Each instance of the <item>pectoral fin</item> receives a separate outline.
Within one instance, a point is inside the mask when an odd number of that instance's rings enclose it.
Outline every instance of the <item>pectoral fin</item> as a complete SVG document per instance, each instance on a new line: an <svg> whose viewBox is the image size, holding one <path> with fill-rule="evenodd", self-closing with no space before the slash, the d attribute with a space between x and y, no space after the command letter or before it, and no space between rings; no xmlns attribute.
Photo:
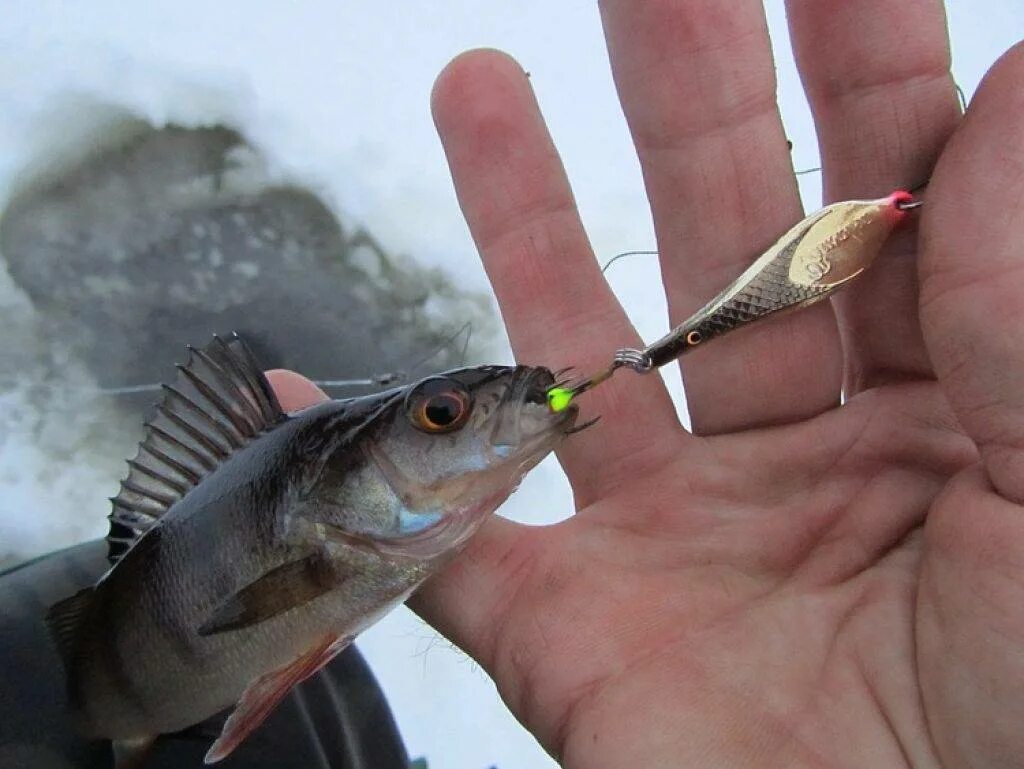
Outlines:
<svg viewBox="0 0 1024 769"><path fill-rule="evenodd" d="M206 636L251 626L306 603L335 588L344 581L345 575L325 557L318 552L299 560L288 562L270 571L232 595L216 608L211 615L198 629L198 635Z"/></svg>
<svg viewBox="0 0 1024 769"><path fill-rule="evenodd" d="M327 664L352 641L348 635L326 639L287 665L262 676L249 685L243 694L235 709L225 723L221 733L204 758L204 764L212 764L226 757L257 728L294 686L312 675Z"/></svg>

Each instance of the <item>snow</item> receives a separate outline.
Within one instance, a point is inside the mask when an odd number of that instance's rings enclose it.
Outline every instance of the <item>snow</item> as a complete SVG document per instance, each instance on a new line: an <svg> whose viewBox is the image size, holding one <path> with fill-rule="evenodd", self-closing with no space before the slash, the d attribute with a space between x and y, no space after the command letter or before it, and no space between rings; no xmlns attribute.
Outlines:
<svg viewBox="0 0 1024 769"><path fill-rule="evenodd" d="M481 44L502 48L516 55L528 70L575 189L584 221L601 261L621 251L655 247L639 170L613 88L595 3L533 1L487 6L468 0L384 6L366 1L277 3L168 1L134 4L110 0L81 3L38 0L6 8L0 47L0 204L21 185L42 177L89 150L92 139L108 130L125 130L134 116L156 124L208 125L222 121L239 128L269 157L275 177L298 181L320 192L343 218L363 222L387 248L454 271L468 287L487 285L459 211L427 106L435 73L458 52ZM359 643L386 689L412 756L427 755L432 766L460 769L543 767L554 763L508 714L486 675L403 608L366 633ZM73 450L46 488L24 484L19 469L42 460L16 417L30 399L26 390L15 390L3 398L5 434L0 434L0 550L46 551L56 528L72 541L102 531L103 502L120 470L120 457L111 458L111 475L76 471ZM1024 31L1024 12L1016 0L992 0L982 15L966 0L949 2L957 78L969 95L992 60ZM817 165L815 137L788 48L781 1L771 0L768 12L778 54L780 100L798 169ZM655 258L633 255L610 269L610 281L645 338L655 338L666 329ZM571 514L571 495L557 465L549 460L534 472L503 512L516 520L540 524ZM46 517L69 492L95 488L96 507L64 521ZM5 350L4 376L14 376L30 350ZM800 178L808 207L818 204L819 178L814 173ZM23 301L0 270L0 304L11 306ZM682 404L677 374L669 373L674 395Z"/></svg>

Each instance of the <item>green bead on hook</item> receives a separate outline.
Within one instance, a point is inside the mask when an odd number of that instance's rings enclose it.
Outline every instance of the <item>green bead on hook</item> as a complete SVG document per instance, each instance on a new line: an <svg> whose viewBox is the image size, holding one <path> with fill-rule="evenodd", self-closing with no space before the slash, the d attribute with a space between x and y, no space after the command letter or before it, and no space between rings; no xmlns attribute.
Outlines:
<svg viewBox="0 0 1024 769"><path fill-rule="evenodd" d="M576 393L573 388L561 387L554 387L547 391L547 401L552 412L559 413L565 410L570 404Z"/></svg>

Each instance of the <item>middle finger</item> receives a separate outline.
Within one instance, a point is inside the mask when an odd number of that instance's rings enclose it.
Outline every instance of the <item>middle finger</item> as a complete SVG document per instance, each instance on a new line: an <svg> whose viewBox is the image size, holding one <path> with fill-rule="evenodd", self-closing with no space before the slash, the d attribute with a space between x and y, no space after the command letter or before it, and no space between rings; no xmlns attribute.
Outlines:
<svg viewBox="0 0 1024 769"><path fill-rule="evenodd" d="M643 3L603 0L601 7L615 81L639 156L653 212L663 274L673 323L679 322L712 297L801 216L798 192L775 97L775 75L765 17L759 0L649 0ZM834 316L826 302L809 310L737 333L687 357L683 372L693 426L696 432L712 433L795 420L821 412L839 402L841 356Z"/></svg>

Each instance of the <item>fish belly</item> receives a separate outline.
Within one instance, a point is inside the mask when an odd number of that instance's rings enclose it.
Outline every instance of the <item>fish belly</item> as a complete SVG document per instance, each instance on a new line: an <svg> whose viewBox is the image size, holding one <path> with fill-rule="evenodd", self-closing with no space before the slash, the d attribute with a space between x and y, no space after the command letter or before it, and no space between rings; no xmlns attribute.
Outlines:
<svg viewBox="0 0 1024 769"><path fill-rule="evenodd" d="M83 731L97 737L120 739L177 731L199 722L235 703L249 684L262 675L289 663L326 638L355 635L407 597L414 585L389 579L382 583L377 574L353 580L303 606L293 609L251 627L204 637L193 631L202 621L195 614L188 625L179 628L162 612L153 621L143 618L114 627L101 648L88 649L75 694Z"/></svg>

